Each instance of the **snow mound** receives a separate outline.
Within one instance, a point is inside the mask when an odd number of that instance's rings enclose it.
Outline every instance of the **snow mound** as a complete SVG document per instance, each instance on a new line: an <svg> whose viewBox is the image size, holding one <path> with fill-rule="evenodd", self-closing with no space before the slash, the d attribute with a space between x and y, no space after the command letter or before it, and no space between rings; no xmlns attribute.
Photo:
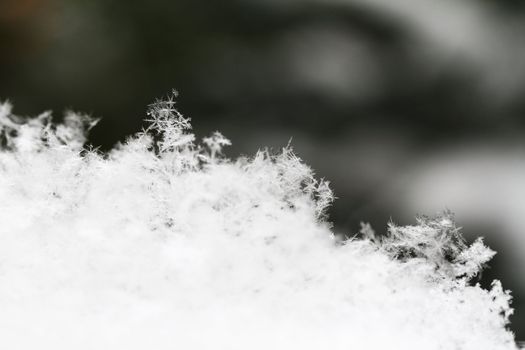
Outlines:
<svg viewBox="0 0 525 350"><path fill-rule="evenodd" d="M85 134L96 122L85 116L68 112L62 124L53 124L49 112L25 121L13 115L8 102L0 105L0 348L11 349L425 349L517 349L512 334L507 330L510 296L496 280L489 291L469 282L494 253L479 240L468 246L463 240L449 212L434 218L420 217L416 226L400 227L390 224L387 236L377 236L368 225L363 225L361 237L337 241L324 215L333 198L327 182L315 179L312 171L287 147L278 156L262 150L251 158L227 159L220 154L229 141L217 132L197 145L189 121L175 110L173 97L150 105L149 127L106 154L85 147Z"/></svg>

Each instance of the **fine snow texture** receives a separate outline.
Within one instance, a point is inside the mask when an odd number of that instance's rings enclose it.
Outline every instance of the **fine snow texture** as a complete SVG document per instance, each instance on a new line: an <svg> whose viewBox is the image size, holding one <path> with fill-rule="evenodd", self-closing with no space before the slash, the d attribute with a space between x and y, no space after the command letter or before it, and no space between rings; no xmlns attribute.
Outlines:
<svg viewBox="0 0 525 350"><path fill-rule="evenodd" d="M385 236L376 236L369 225L363 225L360 236L343 241L336 239L324 215L333 198L327 182L315 180L312 171L287 147L278 156L262 150L251 158L225 159L220 151L231 142L217 132L197 145L189 121L175 110L172 97L151 105L147 128L105 155L84 147L85 132L96 123L88 117L68 112L62 124L53 124L49 112L27 121L13 115L9 103L0 104L0 349L427 349L516 349L512 334L507 329L510 297L497 280L488 291L470 282L494 253L479 240L469 246L464 242L449 212L434 218L420 217L416 226L399 227L391 223Z"/></svg>

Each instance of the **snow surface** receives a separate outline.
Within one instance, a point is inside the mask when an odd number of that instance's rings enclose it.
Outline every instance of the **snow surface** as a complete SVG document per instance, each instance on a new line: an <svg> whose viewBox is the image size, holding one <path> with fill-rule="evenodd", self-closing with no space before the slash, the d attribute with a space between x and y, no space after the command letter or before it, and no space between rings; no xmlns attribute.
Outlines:
<svg viewBox="0 0 525 350"><path fill-rule="evenodd" d="M323 214L334 198L326 182L314 179L313 172L287 147L278 156L262 150L252 157L228 160L220 152L230 142L218 132L196 145L189 121L175 110L172 98L151 105L148 128L106 154L84 147L84 133L96 123L83 115L69 113L62 124L53 124L49 113L24 122L12 115L10 104L0 105L0 349L477 349L517 349L513 336L507 329L510 297L497 280L490 291L468 282L494 254L480 239L469 247L462 239L449 212L434 218L419 218L416 226L398 227L390 223L388 236L378 236L365 224L360 236L343 241L336 239Z"/></svg>

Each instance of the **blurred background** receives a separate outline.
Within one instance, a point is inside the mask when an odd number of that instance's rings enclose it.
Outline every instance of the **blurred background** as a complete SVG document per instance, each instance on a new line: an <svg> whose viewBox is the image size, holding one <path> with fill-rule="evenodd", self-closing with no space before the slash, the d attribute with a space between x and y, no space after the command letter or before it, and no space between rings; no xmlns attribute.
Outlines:
<svg viewBox="0 0 525 350"><path fill-rule="evenodd" d="M15 103L15 114L31 116L52 108L57 116L68 107L104 118L89 138L93 145L106 149L143 127L146 105L175 88L180 92L179 109L192 120L197 136L205 136L218 129L234 142L227 155L251 154L268 145L277 151L291 139L296 152L322 176L331 181L338 198L329 216L337 232L351 236L358 231L360 221L370 222L377 231L384 232L389 219L400 224L414 223L414 214L434 214L447 208L453 211L468 240L485 235L487 244L499 252L482 277L482 285L497 277L513 292L516 312L511 322L518 339L525 340L525 2L517 0L236 0L213 1L189 0L110 1L104 0L0 0L0 99Z"/></svg>

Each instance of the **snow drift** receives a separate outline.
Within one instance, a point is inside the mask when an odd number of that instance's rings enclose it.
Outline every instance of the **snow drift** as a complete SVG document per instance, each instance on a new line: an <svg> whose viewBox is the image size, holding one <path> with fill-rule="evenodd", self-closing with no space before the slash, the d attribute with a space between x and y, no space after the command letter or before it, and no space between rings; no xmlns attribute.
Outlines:
<svg viewBox="0 0 525 350"><path fill-rule="evenodd" d="M368 225L363 225L360 236L342 241L335 238L323 214L334 198L326 182L316 180L312 171L288 147L275 156L264 150L250 158L226 159L220 152L230 142L218 132L197 145L189 121L175 110L172 97L151 105L147 128L105 154L84 146L86 131L96 123L87 117L68 112L62 124L53 124L49 112L25 121L13 115L9 104L0 104L0 348L11 349L428 349L517 349L512 335L506 328L511 311L509 294L496 280L488 291L470 282L494 253L478 240L468 247L448 212L434 218L420 217L416 226L400 227L390 224L387 235L377 236Z"/></svg>

